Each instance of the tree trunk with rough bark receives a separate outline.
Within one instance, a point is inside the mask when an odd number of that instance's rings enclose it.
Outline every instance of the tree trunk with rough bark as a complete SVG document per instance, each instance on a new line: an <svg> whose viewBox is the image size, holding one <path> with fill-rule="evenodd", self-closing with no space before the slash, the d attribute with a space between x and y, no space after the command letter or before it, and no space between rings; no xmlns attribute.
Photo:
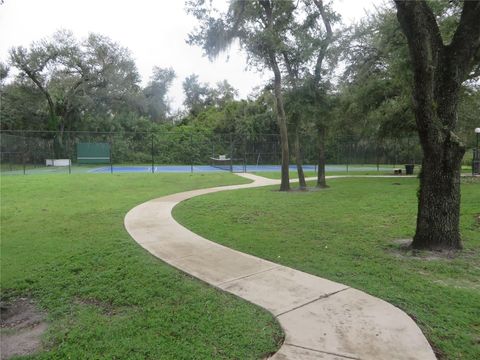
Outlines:
<svg viewBox="0 0 480 360"><path fill-rule="evenodd" d="M442 151L441 148L445 146L450 146L446 140L445 142L437 144L440 155L434 154L425 154L422 164L422 171L420 177L420 184L416 232L414 238L412 246L418 249L460 249L462 246L459 228L460 200L460 165L464 150L452 150Z"/></svg>
<svg viewBox="0 0 480 360"><path fill-rule="evenodd" d="M457 122L457 111L461 86L467 77L474 64L475 55L480 47L480 1L465 1L459 24L450 44L444 45L435 17L426 1L414 1L396 0L397 16L408 43L414 74L414 85L413 92L415 117L420 140L424 155L421 169L416 233L412 245L415 249L460 249L462 246L459 225L460 217L460 176L461 162L465 149L455 134Z"/></svg>
<svg viewBox="0 0 480 360"><path fill-rule="evenodd" d="M300 190L306 190L307 187L304 173L302 163L303 161L301 153L300 140L298 128L298 125L294 133L294 153L297 170L299 181L299 186Z"/></svg>
<svg viewBox="0 0 480 360"><path fill-rule="evenodd" d="M318 157L317 186L319 188L326 188L328 187L326 183L325 172L326 159L325 156L325 129L322 127L318 127L317 132L318 130L317 136L318 142L317 140L318 150Z"/></svg>
<svg viewBox="0 0 480 360"><path fill-rule="evenodd" d="M333 40L333 33L331 25L331 19L325 10L323 0L312 0L320 13L323 23L325 27L326 35L319 50L316 61L314 75L314 82L316 89L316 100L319 105L323 96L320 92L320 88L322 79L322 70L323 62L329 50L330 45ZM325 133L327 124L320 119L317 119L317 130L318 167L317 178L317 188L324 188L328 187L326 183L325 172Z"/></svg>
<svg viewBox="0 0 480 360"><path fill-rule="evenodd" d="M271 66L274 73L274 88L275 100L277 111L277 121L280 132L281 148L282 159L281 160L281 178L280 191L290 191L289 174L289 154L288 133L283 99L280 70L274 54L270 54L270 60Z"/></svg>

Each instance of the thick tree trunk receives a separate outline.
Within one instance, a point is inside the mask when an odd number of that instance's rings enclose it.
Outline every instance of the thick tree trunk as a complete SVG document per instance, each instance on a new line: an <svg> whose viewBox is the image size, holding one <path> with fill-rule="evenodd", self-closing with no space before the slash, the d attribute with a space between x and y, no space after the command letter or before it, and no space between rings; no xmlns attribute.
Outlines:
<svg viewBox="0 0 480 360"><path fill-rule="evenodd" d="M434 74L417 72L415 76L414 102L416 121L419 132L419 136L423 151L423 157L418 200L417 226L412 247L419 249L458 249L462 248L459 225L460 213L460 184L461 162L465 149L453 132L456 125L460 84L450 80L448 76L449 68L444 64L443 55L439 55L440 59Z"/></svg>
<svg viewBox="0 0 480 360"><path fill-rule="evenodd" d="M324 188L328 187L326 183L325 172L326 159L325 158L325 129L319 126L317 135L318 157L318 161L317 184L317 188Z"/></svg>
<svg viewBox="0 0 480 360"><path fill-rule="evenodd" d="M475 55L480 47L480 1L464 1L459 24L449 45L445 45L434 15L427 2L419 1L395 0L398 20L407 39L414 73L414 83L413 92L415 116L418 132L424 155L420 180L417 226L412 247L423 249L458 249L462 247L459 227L460 213L460 178L461 160L465 150L455 134L460 89L475 61Z"/></svg>
<svg viewBox="0 0 480 360"><path fill-rule="evenodd" d="M460 185L461 161L465 151L463 146L452 132L447 127L430 132L420 131L420 140L424 154L420 179L420 187L418 195L418 202L417 226L412 247L420 249L438 249L443 248L458 249L462 247L459 228L460 206ZM424 108L416 108L417 124L422 122L421 117L425 116ZM451 105L454 111L455 118L458 101L456 94L452 94ZM432 108L439 99L427 105ZM446 115L444 111L441 112Z"/></svg>
<svg viewBox="0 0 480 360"><path fill-rule="evenodd" d="M304 173L302 164L303 160L301 155L300 142L298 128L295 129L294 138L294 152L297 170L299 181L299 188L302 190L306 190L307 187Z"/></svg>
<svg viewBox="0 0 480 360"><path fill-rule="evenodd" d="M420 183L416 233L411 247L418 249L458 249L462 247L459 228L460 214L460 165L463 154L462 150L455 146L451 147L447 140L444 144L438 144L437 150L432 154L425 154L422 164L422 171L420 177ZM447 151L442 147L450 147Z"/></svg>
<svg viewBox="0 0 480 360"><path fill-rule="evenodd" d="M462 248L459 225L460 219L460 186L461 164L465 149L453 132L456 126L460 84L452 79L449 75L450 70L444 55L440 54L440 58L434 75L417 72L415 76L414 102L416 120L423 152L422 170L420 177L420 188L418 194L418 201L417 226L412 247L419 249L458 249ZM431 87L424 85L433 83L432 78L436 80Z"/></svg>
<svg viewBox="0 0 480 360"><path fill-rule="evenodd" d="M274 89L277 112L277 121L280 133L282 159L281 160L281 180L280 191L290 191L289 176L289 154L288 133L282 93L281 76L280 70L274 54L270 54L270 60L271 66L274 73Z"/></svg>

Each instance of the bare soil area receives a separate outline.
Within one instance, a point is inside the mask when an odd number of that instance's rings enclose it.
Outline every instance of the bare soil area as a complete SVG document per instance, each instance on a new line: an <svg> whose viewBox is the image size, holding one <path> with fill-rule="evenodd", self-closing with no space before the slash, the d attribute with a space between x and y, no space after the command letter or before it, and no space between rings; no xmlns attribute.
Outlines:
<svg viewBox="0 0 480 360"><path fill-rule="evenodd" d="M34 353L40 350L42 346L41 341L41 337L47 328L45 320L45 314L38 310L38 309L32 300L27 298L19 298L12 301L0 303L0 326L1 330L0 349L0 360L8 359L14 356L27 355Z"/></svg>

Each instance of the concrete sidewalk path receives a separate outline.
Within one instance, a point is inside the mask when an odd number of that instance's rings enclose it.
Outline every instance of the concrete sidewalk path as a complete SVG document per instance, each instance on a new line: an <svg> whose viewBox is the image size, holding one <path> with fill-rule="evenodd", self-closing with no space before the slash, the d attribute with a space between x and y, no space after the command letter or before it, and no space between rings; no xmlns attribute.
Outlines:
<svg viewBox="0 0 480 360"><path fill-rule="evenodd" d="M214 192L279 184L279 180L273 180L246 173L240 175L253 181L247 184L195 190L171 195L145 202L129 211L125 218L125 227L134 240L148 251L165 262L222 290L227 291L268 310L277 318L286 335L284 343L272 359L283 360L289 359L296 360L324 359L331 360L360 359L397 360L428 360L436 358L425 337L412 319L399 309L384 301L350 287L233 250L203 238L178 224L171 215L172 208L180 202L193 197Z"/></svg>

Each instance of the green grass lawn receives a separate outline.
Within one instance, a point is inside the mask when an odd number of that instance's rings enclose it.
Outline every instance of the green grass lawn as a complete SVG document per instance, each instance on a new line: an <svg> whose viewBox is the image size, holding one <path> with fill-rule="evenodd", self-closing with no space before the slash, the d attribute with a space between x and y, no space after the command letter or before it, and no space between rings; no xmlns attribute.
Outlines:
<svg viewBox="0 0 480 360"><path fill-rule="evenodd" d="M23 175L36 175L69 174L70 171L73 174L82 173L86 173L95 168L100 167L109 166L108 164L86 165L77 165L75 164L70 167L66 166L57 167L50 166L46 166L26 164L25 168L20 164L19 166L18 164L11 166L8 164L6 164L1 166L1 176L7 176L14 175L12 176Z"/></svg>
<svg viewBox="0 0 480 360"><path fill-rule="evenodd" d="M393 175L393 169L396 168L401 168L405 175L405 170L404 165L397 165L393 168L393 165L380 165L380 171L370 169L377 165L351 165L348 173L345 166L345 171L327 171L326 174L327 176L338 175L382 175ZM281 175L280 171L273 171L265 172L256 172L257 175L262 176L273 179L280 179ZM462 173L467 175L471 175L472 171L471 166L462 166ZM304 171L306 177L316 177L317 173L313 171ZM290 171L290 179L297 179L299 174L295 171ZM414 175L418 175L420 170L420 165L416 164L414 170ZM367 170L361 170L362 167L370 168ZM384 168L390 168L387 170Z"/></svg>
<svg viewBox="0 0 480 360"><path fill-rule="evenodd" d="M335 171L327 172L325 176L338 176L336 175L345 176L354 176L377 175L393 175L393 171L360 171L353 171L345 172ZM254 174L261 176L273 179L281 179L281 174L278 170L278 172L257 172ZM305 177L317 177L317 173L313 171L304 171ZM290 174L290 179L297 179L299 174L295 171L290 171L289 176ZM414 175L418 175L418 171L414 171ZM399 175L400 178L403 175Z"/></svg>
<svg viewBox="0 0 480 360"><path fill-rule="evenodd" d="M406 250L395 240L412 238L415 229L417 178L400 178L382 179L362 178L329 180L330 188L318 191L284 193L276 191L278 187L259 188L217 193L191 199L180 204L174 210L175 218L195 232L211 240L248 253L360 289L390 302L410 314L418 323L442 359L478 359L480 350L480 182L465 179L462 188L462 209L461 226L465 250L451 258L444 254L416 253Z"/></svg>
<svg viewBox="0 0 480 360"><path fill-rule="evenodd" d="M392 175L394 171L350 171L347 173L346 171L342 172L338 171L326 172L326 176L339 175L343 176L368 175ZM281 179L281 171L269 171L267 172L255 172L255 174L261 176L266 177L272 179ZM313 171L304 171L305 177L316 177L317 173ZM299 174L295 171L290 171L289 175L291 179L297 179Z"/></svg>
<svg viewBox="0 0 480 360"><path fill-rule="evenodd" d="M243 178L224 174L92 174L1 177L1 279L2 301L21 296L32 297L48 314L49 329L44 340L46 351L32 357L36 359L219 359L257 359L277 349L282 335L280 327L270 314L237 298L219 291L168 266L148 253L135 243L124 229L123 222L126 212L136 205L153 198L172 193L192 189L246 182Z"/></svg>
<svg viewBox="0 0 480 360"><path fill-rule="evenodd" d="M359 164L354 164L349 166L349 170L347 173L346 169L347 169L346 165L334 165L336 170L327 170L326 174L327 176L338 175L350 175L393 175L393 168L401 168L404 173L405 170L404 165L396 165L396 166L384 164L379 165L379 171L376 170L376 164L369 164L365 165ZM263 171L261 172L256 172L257 175L273 179L281 179L281 171ZM308 171L304 171L305 177L317 177L317 172L310 170L306 170ZM298 174L296 170L289 173L291 179L298 179ZM417 175L421 166L416 165L414 169L414 174Z"/></svg>

